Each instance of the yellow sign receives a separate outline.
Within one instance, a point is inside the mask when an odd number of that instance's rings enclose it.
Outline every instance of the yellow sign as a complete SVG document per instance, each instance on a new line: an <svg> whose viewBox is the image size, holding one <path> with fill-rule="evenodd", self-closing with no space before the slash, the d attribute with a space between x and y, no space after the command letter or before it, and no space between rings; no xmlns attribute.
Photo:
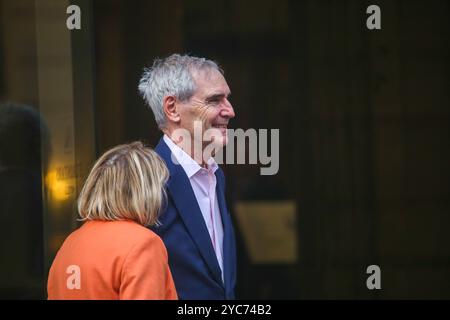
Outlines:
<svg viewBox="0 0 450 320"><path fill-rule="evenodd" d="M235 208L235 210L240 228L243 233L244 240L252 261L255 263L295 263L297 260L297 234L296 211L296 203L293 201L251 201L249 202L238 202Z"/></svg>

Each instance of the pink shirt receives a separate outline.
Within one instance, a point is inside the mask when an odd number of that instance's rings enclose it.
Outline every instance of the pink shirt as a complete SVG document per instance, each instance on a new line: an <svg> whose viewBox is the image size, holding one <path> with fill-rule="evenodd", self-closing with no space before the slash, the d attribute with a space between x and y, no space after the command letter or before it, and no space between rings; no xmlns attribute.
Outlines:
<svg viewBox="0 0 450 320"><path fill-rule="evenodd" d="M222 281L223 279L223 227L216 192L216 177L214 173L219 168L213 157L207 161L207 169L202 167L183 150L178 146L165 134L163 138L172 153L172 154L184 170L189 180L204 219L206 225L216 254L217 260L222 272Z"/></svg>

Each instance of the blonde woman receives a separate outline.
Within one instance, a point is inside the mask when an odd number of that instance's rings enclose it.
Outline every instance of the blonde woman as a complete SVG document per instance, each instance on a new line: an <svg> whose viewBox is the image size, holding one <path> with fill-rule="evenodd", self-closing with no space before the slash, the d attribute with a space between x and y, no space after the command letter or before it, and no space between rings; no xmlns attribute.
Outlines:
<svg viewBox="0 0 450 320"><path fill-rule="evenodd" d="M166 249L161 239L146 227L156 224L161 208L164 204L164 186L168 178L168 171L160 157L152 150L143 146L139 141L130 144L118 146L108 151L97 161L89 175L79 196L78 205L79 214L84 223L80 228L69 235L58 252L50 269L47 286L49 299L178 299L169 267Z"/></svg>

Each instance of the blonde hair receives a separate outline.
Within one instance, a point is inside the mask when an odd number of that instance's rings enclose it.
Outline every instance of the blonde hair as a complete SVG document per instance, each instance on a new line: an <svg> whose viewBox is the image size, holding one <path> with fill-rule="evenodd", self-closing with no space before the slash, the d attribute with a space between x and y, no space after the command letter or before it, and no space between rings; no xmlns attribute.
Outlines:
<svg viewBox="0 0 450 320"><path fill-rule="evenodd" d="M78 200L78 209L81 220L105 220L109 221L120 220L132 220L142 225L147 226L158 224L158 218L165 201L166 195L164 186L167 181L169 174L164 162L154 151L146 147L140 142L133 143L117 146L103 154L93 167L83 187Z"/></svg>

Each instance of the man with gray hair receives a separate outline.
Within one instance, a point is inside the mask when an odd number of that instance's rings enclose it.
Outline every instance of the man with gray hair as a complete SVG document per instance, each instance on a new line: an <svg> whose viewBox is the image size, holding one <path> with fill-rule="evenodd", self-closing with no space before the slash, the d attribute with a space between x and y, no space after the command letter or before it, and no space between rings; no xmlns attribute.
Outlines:
<svg viewBox="0 0 450 320"><path fill-rule="evenodd" d="M225 202L225 180L224 175L212 156L227 143L227 128L229 120L235 116L233 108L229 100L230 90L221 70L217 64L211 60L185 55L174 54L164 59L156 59L151 68L145 69L139 84L139 90L144 99L153 112L158 126L164 134L155 150L166 162L170 175L167 185L168 203L160 217L161 225L153 229L162 239L167 247L170 266L179 298L184 299L234 299L234 294L236 279L236 249L234 233L231 218Z"/></svg>

